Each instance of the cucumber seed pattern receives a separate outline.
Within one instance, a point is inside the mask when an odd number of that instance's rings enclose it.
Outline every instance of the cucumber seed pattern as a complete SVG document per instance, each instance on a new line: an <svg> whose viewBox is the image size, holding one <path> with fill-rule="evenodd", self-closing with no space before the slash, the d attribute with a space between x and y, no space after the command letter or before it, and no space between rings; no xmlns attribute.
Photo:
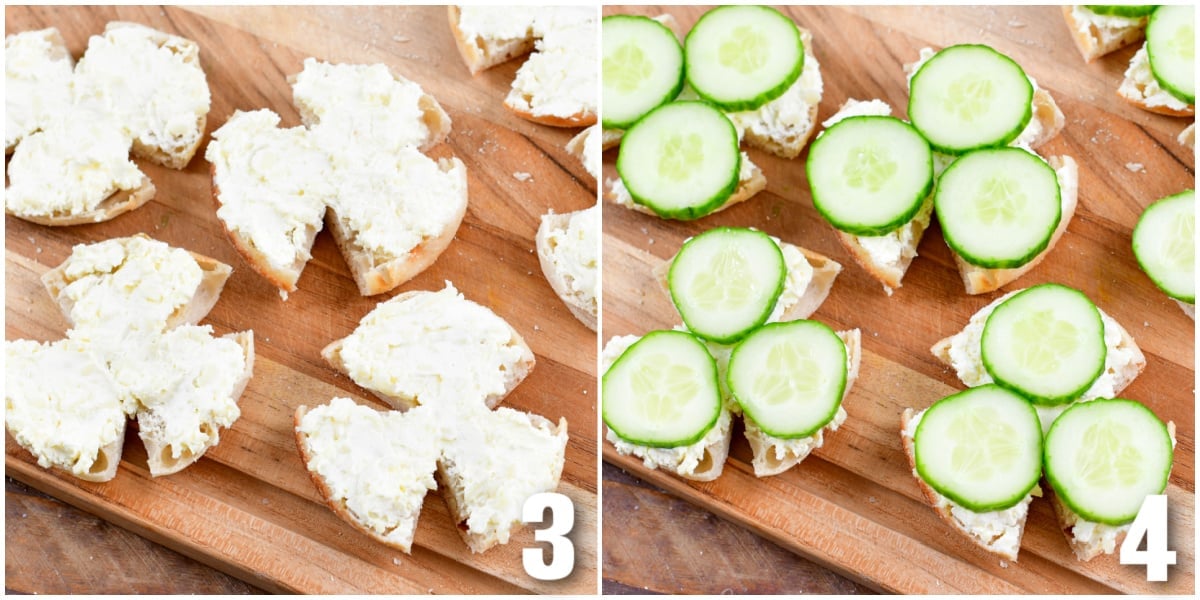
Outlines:
<svg viewBox="0 0 1200 600"><path fill-rule="evenodd" d="M767 62L768 41L762 33L747 25L743 25L734 29L731 35L720 45L718 58L721 65L735 69L745 74L751 73L763 67Z"/></svg>
<svg viewBox="0 0 1200 600"><path fill-rule="evenodd" d="M971 74L960 78L950 85L942 103L944 109L948 112L954 114L963 121L973 121L989 111L994 97L994 84L990 79L976 74Z"/></svg>
<svg viewBox="0 0 1200 600"><path fill-rule="evenodd" d="M820 366L813 358L809 349L793 342L775 345L768 354L766 362L767 370L755 380L753 388L755 395L768 404L775 405L812 399L820 392L825 383Z"/></svg>
<svg viewBox="0 0 1200 600"><path fill-rule="evenodd" d="M1138 449L1128 443L1132 435L1130 428L1120 423L1108 421L1091 425L1083 435L1082 447L1076 456L1076 469L1082 479L1095 487L1106 488L1128 487L1138 482L1144 460Z"/></svg>
<svg viewBox="0 0 1200 600"><path fill-rule="evenodd" d="M995 409L983 407L958 417L955 427L949 430L949 437L955 444L951 454L951 466L958 474L973 481L985 481L992 478L996 470L1003 471L1011 469L1022 453L1017 443L1018 436L1013 427L1004 423Z"/></svg>
<svg viewBox="0 0 1200 600"><path fill-rule="evenodd" d="M843 169L843 174L848 185L854 188L865 188L872 193L878 193L897 172L897 163L892 158L891 154L887 149L876 143L870 143L850 150L847 160Z"/></svg>
<svg viewBox="0 0 1200 600"><path fill-rule="evenodd" d="M602 66L604 82L614 84L616 88L623 93L629 93L635 90L652 75L653 65L646 58L642 50L633 42L620 46L612 56L604 58Z"/></svg>
<svg viewBox="0 0 1200 600"><path fill-rule="evenodd" d="M685 135L676 133L667 137L661 149L658 168L660 175L677 182L685 181L691 178L696 171L702 167L704 159L703 141L700 135L696 133L692 133Z"/></svg>
<svg viewBox="0 0 1200 600"><path fill-rule="evenodd" d="M694 295L693 302L696 306L704 310L713 310L728 306L740 306L746 304L757 292L751 266L748 260L736 244L727 244L717 254L711 271L698 273L692 280L691 289Z"/></svg>
<svg viewBox="0 0 1200 600"><path fill-rule="evenodd" d="M682 417L682 408L686 405L688 400L699 392L698 375L694 370L684 365L672 362L670 357L664 353L648 357L632 375L632 383L644 401L637 406L642 418L649 422L672 422Z"/></svg>
<svg viewBox="0 0 1200 600"><path fill-rule="evenodd" d="M1194 264L1195 214L1184 214L1175 219L1167 236L1163 239L1162 255L1167 266L1173 269L1188 271L1193 269Z"/></svg>
<svg viewBox="0 0 1200 600"><path fill-rule="evenodd" d="M1014 333L1019 342L1013 346L1018 363L1036 373L1043 374L1053 373L1060 368L1061 358L1069 356L1075 352L1079 344L1077 327L1066 321L1055 319L1051 310L1044 310L1035 312L1014 324Z"/></svg>
<svg viewBox="0 0 1200 600"><path fill-rule="evenodd" d="M1022 225L1026 219L1028 199L1017 181L1009 177L1001 175L985 179L980 184L978 193L976 197L977 214L980 221L986 225Z"/></svg>

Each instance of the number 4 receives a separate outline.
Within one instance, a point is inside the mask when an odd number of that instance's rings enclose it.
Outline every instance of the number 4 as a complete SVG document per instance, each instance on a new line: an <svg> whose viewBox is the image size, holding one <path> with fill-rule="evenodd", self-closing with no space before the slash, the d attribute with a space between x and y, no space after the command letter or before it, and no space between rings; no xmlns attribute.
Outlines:
<svg viewBox="0 0 1200 600"><path fill-rule="evenodd" d="M1176 552L1167 548L1167 495L1152 495L1146 497L1122 544L1120 551L1120 563L1127 565L1146 565L1148 582L1167 582L1167 566L1176 564ZM1146 543L1146 550L1138 550L1144 538Z"/></svg>
<svg viewBox="0 0 1200 600"><path fill-rule="evenodd" d="M525 523L542 522L545 516L545 509L550 508L552 524L548 527L536 530L534 540L540 542L547 542L551 545L553 556L549 565L544 562L545 549L541 547L525 548L522 553L523 566L527 574L536 579L547 581L554 581L564 579L574 570L574 545L566 536L572 530L574 523L574 507L571 499L562 494L549 492L534 494L524 503L522 519Z"/></svg>

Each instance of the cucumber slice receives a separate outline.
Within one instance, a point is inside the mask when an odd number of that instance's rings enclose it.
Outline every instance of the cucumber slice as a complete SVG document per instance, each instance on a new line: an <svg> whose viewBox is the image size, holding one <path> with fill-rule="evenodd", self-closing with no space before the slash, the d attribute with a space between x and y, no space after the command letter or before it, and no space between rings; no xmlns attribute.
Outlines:
<svg viewBox="0 0 1200 600"><path fill-rule="evenodd" d="M673 33L660 23L644 16L614 15L602 19L602 74L603 127L607 129L627 129L652 109L672 100L679 94L683 84L683 49Z"/></svg>
<svg viewBox="0 0 1200 600"><path fill-rule="evenodd" d="M934 197L935 211L947 244L968 263L986 268L1012 268L1024 265L1046 249L1061 218L1061 193L1056 173L1044 160L1018 147L972 151L953 162L940 177Z"/></svg>
<svg viewBox="0 0 1200 600"><path fill-rule="evenodd" d="M1135 18L1150 15L1158 5L1083 5L1089 10L1097 14L1123 17L1130 18Z"/></svg>
<svg viewBox="0 0 1200 600"><path fill-rule="evenodd" d="M1140 266L1159 288L1172 298L1191 304L1195 304L1195 199L1193 190L1187 190L1181 193L1161 199L1150 205L1143 213L1132 234L1133 250Z"/></svg>
<svg viewBox="0 0 1200 600"><path fill-rule="evenodd" d="M1009 508L1020 502L1033 489L1041 475L1042 431L1036 412L1027 400L994 384L986 384L941 399L924 413L915 431L913 445L915 466L920 478L936 491L964 507L975 512L989 512Z"/></svg>
<svg viewBox="0 0 1200 600"><path fill-rule="evenodd" d="M702 342L689 333L669 330L648 333L623 352L602 377L602 412L605 423L618 436L632 443L653 447L673 448L691 445L704 437L717 421L721 408L721 396L715 362Z"/></svg>
<svg viewBox="0 0 1200 600"><path fill-rule="evenodd" d="M1141 403L1119 399L1099 399L1073 405L1054 422L1045 438L1045 472L1048 481L1056 493L1071 510L1087 520L1112 525L1120 525L1133 521L1147 495L1161 494L1166 488L1173 459L1173 446L1167 426Z"/></svg>
<svg viewBox="0 0 1200 600"><path fill-rule="evenodd" d="M782 95L800 77L804 62L804 49L799 30L791 20L774 9L763 6L724 6L712 10L703 15L688 34L685 41L686 79L697 95L729 112L753 110Z"/></svg>
<svg viewBox="0 0 1200 600"><path fill-rule="evenodd" d="M1018 137L1032 118L1033 87L1022 68L1010 58L985 45L957 45L943 49L921 66L912 79L908 111L912 124L927 139L934 150L947 154L958 155L974 149L1004 146Z"/></svg>
<svg viewBox="0 0 1200 600"><path fill-rule="evenodd" d="M700 101L670 103L653 110L625 132L617 162L617 170L633 201L647 207L662 218L689 220L705 216L725 203L738 186L741 159L736 129L725 114L708 104Z"/></svg>
<svg viewBox="0 0 1200 600"><path fill-rule="evenodd" d="M1194 47L1195 41L1194 18L1195 6L1183 5L1160 6L1151 16L1145 32L1146 46L1152 73L1161 87L1177 98L1189 104L1195 104L1195 70Z"/></svg>
<svg viewBox="0 0 1200 600"><path fill-rule="evenodd" d="M1104 336L1104 327L1099 310L1082 292L1057 284L1044 284L1031 287L1011 297L996 307L986 320L981 339L981 354L984 367L998 384L1022 395L1040 405L1058 405L1075 400L1092 385L1104 370L1107 352Z"/></svg>
<svg viewBox="0 0 1200 600"><path fill-rule="evenodd" d="M877 236L891 232L911 220L916 214L932 188L933 176L933 157L927 141L910 125L890 116L857 116L844 119L823 132L812 144L806 165L806 170L815 208L837 229L856 235Z"/></svg>
<svg viewBox="0 0 1200 600"><path fill-rule="evenodd" d="M744 228L723 227L710 230L685 242L673 260L668 273L668 286L672 300L688 329L701 338L723 344L731 344L743 338L769 318L784 287L786 276L786 264L779 246L763 232Z"/></svg>
<svg viewBox="0 0 1200 600"><path fill-rule="evenodd" d="M798 320L766 325L756 330L740 342L733 350L726 377L729 388L744 412L766 433L776 438L793 439L809 437L833 420L841 403L847 380L846 346L832 329L818 321Z"/></svg>

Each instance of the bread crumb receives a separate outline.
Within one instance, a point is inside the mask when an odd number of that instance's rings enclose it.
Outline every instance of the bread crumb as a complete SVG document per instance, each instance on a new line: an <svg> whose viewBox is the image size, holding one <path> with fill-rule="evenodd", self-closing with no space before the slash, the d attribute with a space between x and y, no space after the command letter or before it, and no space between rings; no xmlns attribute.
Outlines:
<svg viewBox="0 0 1200 600"><path fill-rule="evenodd" d="M868 496L868 501L870 504L874 504L878 503L878 499L877 498L873 496Z"/></svg>
<svg viewBox="0 0 1200 600"><path fill-rule="evenodd" d="M268 499L264 497L260 501L262 505L267 505L269 504L269 500Z"/></svg>
<svg viewBox="0 0 1200 600"><path fill-rule="evenodd" d="M999 563L999 567L1006 569L1009 567L1009 563L1005 560L1001 560Z"/></svg>
<svg viewBox="0 0 1200 600"><path fill-rule="evenodd" d="M392 37L393 41L400 43L408 43L412 39L402 35L396 35Z"/></svg>
<svg viewBox="0 0 1200 600"><path fill-rule="evenodd" d="M1147 321L1144 321L1143 326L1145 327L1149 327L1150 325L1151 324Z"/></svg>
<svg viewBox="0 0 1200 600"><path fill-rule="evenodd" d="M1132 172L1139 172L1143 173L1147 171L1146 170L1143 164L1134 162L1130 162L1125 164L1126 169Z"/></svg>
<svg viewBox="0 0 1200 600"><path fill-rule="evenodd" d="M1008 20L1007 26L1011 28L1021 28L1025 27L1025 24L1015 18Z"/></svg>
<svg viewBox="0 0 1200 600"><path fill-rule="evenodd" d="M284 290L279 290L279 294L281 298L281 300L286 301L288 300L288 292Z"/></svg>
<svg viewBox="0 0 1200 600"><path fill-rule="evenodd" d="M397 566L400 566L401 562L398 558L393 558L392 561L393 564Z"/></svg>
<svg viewBox="0 0 1200 600"><path fill-rule="evenodd" d="M513 177L519 181L523 182L530 181L532 178L531 174L526 172L514 172Z"/></svg>
<svg viewBox="0 0 1200 600"><path fill-rule="evenodd" d="M41 254L43 250L41 247L37 247L36 249L35 247L35 253L40 254Z"/></svg>

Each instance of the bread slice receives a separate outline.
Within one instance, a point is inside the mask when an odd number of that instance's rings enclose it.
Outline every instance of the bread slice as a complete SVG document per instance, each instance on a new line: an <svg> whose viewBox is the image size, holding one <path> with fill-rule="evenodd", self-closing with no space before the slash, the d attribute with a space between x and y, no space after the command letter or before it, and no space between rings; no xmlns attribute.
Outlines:
<svg viewBox="0 0 1200 600"><path fill-rule="evenodd" d="M568 153L580 160L589 174L598 181L600 177L602 155L600 125L593 124L571 139L566 146Z"/></svg>
<svg viewBox="0 0 1200 600"><path fill-rule="evenodd" d="M779 97L752 111L727 113L748 146L762 149L783 158L793 159L799 155L816 130L818 108L823 92L823 84L819 64L812 51L812 34L801 26L800 31L805 53L802 73L795 83Z"/></svg>
<svg viewBox="0 0 1200 600"><path fill-rule="evenodd" d="M5 194L5 209L8 214L42 225L61 226L102 222L138 208L154 197L156 188L129 158L130 140L120 125L102 114L81 107L49 118L38 132L25 136L16 149L6 171L10 182Z"/></svg>
<svg viewBox="0 0 1200 600"><path fill-rule="evenodd" d="M1060 187L1061 201L1061 217L1046 249L1022 266L1008 269L990 269L970 264L954 252L954 258L957 265L967 293L973 295L991 292L1017 279L1037 266L1052 250L1067 228L1077 206L1078 180L1078 169L1074 160L1068 156L1053 156L1048 159L1048 164L1056 171Z"/></svg>
<svg viewBox="0 0 1200 600"><path fill-rule="evenodd" d="M219 429L231 427L241 413L237 403L252 376L254 359L253 331L247 331L214 338L210 326L181 326L160 336L144 354L137 350L131 350L138 360L122 360L114 368L117 380L127 383L140 405L137 412L139 435L146 447L151 476L156 477L173 474L191 465L219 442Z"/></svg>
<svg viewBox="0 0 1200 600"><path fill-rule="evenodd" d="M1177 300L1176 301L1182 311L1195 321L1195 305Z"/></svg>
<svg viewBox="0 0 1200 600"><path fill-rule="evenodd" d="M449 512L461 536L474 553L481 553L498 544L508 544L512 532L523 526L522 508L526 500L534 494L553 491L557 488L563 468L568 437L566 419L560 418L557 425L541 416L501 407L493 411L479 405L465 405L454 410L451 418L454 426L447 428L447 439L436 473Z"/></svg>
<svg viewBox="0 0 1200 600"><path fill-rule="evenodd" d="M747 153L742 151L738 185L727 200L710 214L718 212L749 199L766 188L767 181L760 168L751 162ZM614 203L636 211L654 216L659 216L644 205L635 202L620 177L608 181L609 190L606 196Z"/></svg>
<svg viewBox="0 0 1200 600"><path fill-rule="evenodd" d="M126 421L119 395L100 364L89 352L86 344L71 340L43 343L25 340L5 341L6 353L5 368L6 428L15 440L35 457L40 467L59 469L82 480L96 482L109 481L115 477L122 454Z"/></svg>
<svg viewBox="0 0 1200 600"><path fill-rule="evenodd" d="M449 282L440 292L420 291L406 292L378 305L349 336L330 344L322 350L322 356L336 369L393 407L403 411L417 405L485 404L493 408L526 377L535 364L534 355L518 332L488 308L467 300Z"/></svg>
<svg viewBox="0 0 1200 600"><path fill-rule="evenodd" d="M446 139L451 129L451 120L439 103L416 83L393 73L385 64L331 64L308 57L301 72L287 78L293 89L293 102L299 112L302 122L310 131L316 146L333 155L336 169L339 161L352 164L361 155L384 153L390 154L412 145L425 152Z"/></svg>
<svg viewBox="0 0 1200 600"><path fill-rule="evenodd" d="M11 154L22 138L39 130L52 115L66 110L70 103L71 85L74 63L59 30L52 28L23 32L6 36L5 53L6 86L5 97L5 154Z"/></svg>
<svg viewBox="0 0 1200 600"><path fill-rule="evenodd" d="M294 436L303 462L322 499L337 516L380 543L410 553L425 493L438 487L433 477L443 444L441 432L442 422L429 410L419 409L401 413L393 411L380 412L344 398L334 398L329 404L310 409L303 405L297 408L294 417Z"/></svg>
<svg viewBox="0 0 1200 600"><path fill-rule="evenodd" d="M462 16L462 9L455 5L447 5L449 26L459 51L471 74L473 75L528 53L534 49L535 39L531 34L508 38L501 38L467 34L459 27Z"/></svg>
<svg viewBox="0 0 1200 600"><path fill-rule="evenodd" d="M134 23L113 21L107 24L103 35L91 36L87 50L76 67L73 84L75 102L107 112L121 124L132 138L134 155L174 169L182 169L189 163L202 141L211 101L208 85L200 61L200 48L194 41Z"/></svg>
<svg viewBox="0 0 1200 600"><path fill-rule="evenodd" d="M756 477L764 477L776 475L784 472L803 461L814 450L823 446L825 435L838 429L847 418L844 403L858 375L861 362L861 333L859 329L837 332L847 349L847 377L842 400L843 406L840 406L833 420L823 428L811 436L799 439L783 439L774 437L762 431L752 419L744 415L745 434L753 453L752 463Z"/></svg>
<svg viewBox="0 0 1200 600"><path fill-rule="evenodd" d="M1111 525L1088 521L1070 509L1054 491L1052 487L1048 487L1047 493L1052 505L1061 530L1073 552L1080 561L1089 561L1103 554L1113 554L1122 543L1132 524ZM1166 426L1174 449L1176 443L1175 424L1169 421Z"/></svg>
<svg viewBox="0 0 1200 600"><path fill-rule="evenodd" d="M160 331L178 326L195 324L205 317L215 304L232 270L229 266L213 258L171 247L141 233L130 237L111 239L93 244L76 246L66 261L42 275L42 283L72 327L109 327L136 322L154 321L145 327ZM162 304L159 300L168 296L177 302ZM145 300L148 295L156 300L148 305ZM76 303L82 303L77 314Z"/></svg>
<svg viewBox="0 0 1200 600"><path fill-rule="evenodd" d="M641 458L646 468L669 471L683 478L698 481L713 481L721 475L727 458L732 437L733 401L726 399L719 413L717 421L704 437L689 446L674 448L657 448L639 445L622 439L611 430L606 428L606 438L621 455L631 455ZM602 372L606 372L621 354L641 338L630 334L629 336L614 336L604 347L601 354Z"/></svg>
<svg viewBox="0 0 1200 600"><path fill-rule="evenodd" d="M315 237L322 227L327 204L334 194L329 156L314 145L306 128L280 129L280 117L268 109L249 112L237 111L213 134L205 155L210 164L212 195L218 218L233 245L253 269L284 292L292 292L309 258Z"/></svg>
<svg viewBox="0 0 1200 600"><path fill-rule="evenodd" d="M1195 121L1183 129L1177 138L1180 144L1194 149L1195 145Z"/></svg>
<svg viewBox="0 0 1200 600"><path fill-rule="evenodd" d="M902 414L900 432L903 449L917 484L927 501L941 518L956 531L964 535L980 548L1016 563L1028 513L1029 506L1034 496L1041 496L1041 490L1036 485L1032 492L1016 505L1007 509L985 513L976 513L956 504L933 489L921 479L916 469L913 439L917 424L924 411L916 412L907 407Z"/></svg>
<svg viewBox="0 0 1200 600"><path fill-rule="evenodd" d="M1153 75L1149 62L1148 47L1144 44L1131 58L1130 65L1124 73L1124 78L1117 91L1118 95L1125 100L1144 110L1170 116L1195 116L1194 106L1176 98L1160 87Z"/></svg>
<svg viewBox="0 0 1200 600"><path fill-rule="evenodd" d="M819 308L830 292L835 279L842 270L842 265L821 254L780 240L772 236L772 240L779 246L784 258L787 271L784 287L768 322L780 322L807 318ZM673 258L654 267L653 273L662 290L670 297L668 277Z"/></svg>
<svg viewBox="0 0 1200 600"><path fill-rule="evenodd" d="M540 265L545 277L555 292L575 317L591 330L596 332L598 311L598 280L600 233L600 205L595 205L589 208L564 214L550 213L542 216L535 239Z"/></svg>
<svg viewBox="0 0 1200 600"><path fill-rule="evenodd" d="M1082 5L1063 5L1062 11L1066 24L1072 35L1076 45L1086 62L1091 62L1095 59L1137 42L1143 38L1147 17L1129 18L1098 15Z"/></svg>
<svg viewBox="0 0 1200 600"><path fill-rule="evenodd" d="M334 174L335 193L326 212L326 223L350 269L361 294L367 296L387 292L406 282L430 266L451 243L465 214L468 200L466 168L458 158L432 160L409 146L392 155L357 156L357 164L337 167Z"/></svg>
<svg viewBox="0 0 1200 600"><path fill-rule="evenodd" d="M1098 309L1104 326L1104 337L1107 348L1104 371L1088 390L1080 397L1080 401L1089 400L1099 397L1116 397L1139 375L1146 365L1146 358L1128 331L1102 309ZM993 382L983 365L981 355L981 341L983 329L989 316L996 307L1021 290L1014 290L998 298L975 313L963 330L934 344L930 351L939 361L955 370L956 375L963 384L973 387ZM1045 432L1050 425L1070 404L1049 407L1036 406Z"/></svg>

